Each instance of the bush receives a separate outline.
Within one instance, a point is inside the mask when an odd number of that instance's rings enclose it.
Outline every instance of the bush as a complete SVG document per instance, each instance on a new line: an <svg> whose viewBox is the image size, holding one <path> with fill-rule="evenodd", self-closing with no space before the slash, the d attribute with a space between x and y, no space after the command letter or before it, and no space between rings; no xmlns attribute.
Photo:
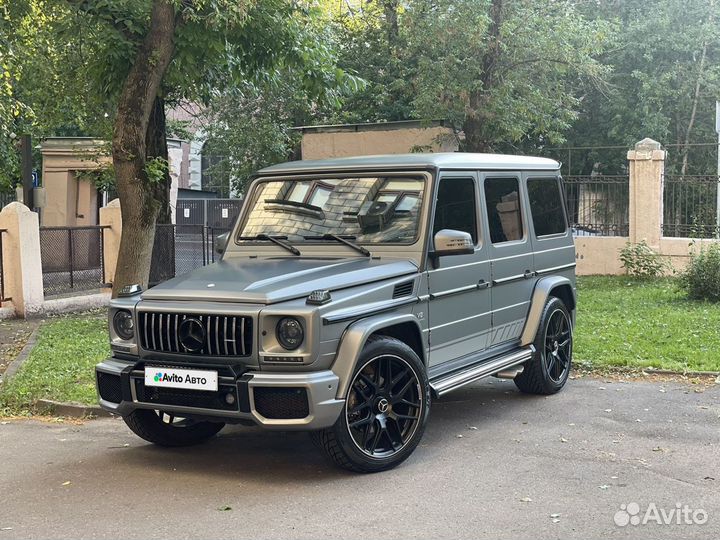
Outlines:
<svg viewBox="0 0 720 540"><path fill-rule="evenodd" d="M702 248L697 252L691 253L691 259L686 269L681 276L681 283L683 288L691 299L706 300L714 302L720 302L720 244L716 243L712 243L707 248Z"/></svg>
<svg viewBox="0 0 720 540"><path fill-rule="evenodd" d="M650 248L643 239L640 243L634 244L627 242L624 247L620 252L620 259L624 268L629 275L641 278L650 278L662 276L671 268L668 262Z"/></svg>

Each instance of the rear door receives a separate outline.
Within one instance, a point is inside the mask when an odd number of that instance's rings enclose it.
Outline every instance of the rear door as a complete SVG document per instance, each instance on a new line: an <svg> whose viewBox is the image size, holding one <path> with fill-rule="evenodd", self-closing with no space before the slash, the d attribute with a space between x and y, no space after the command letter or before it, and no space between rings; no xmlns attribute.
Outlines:
<svg viewBox="0 0 720 540"><path fill-rule="evenodd" d="M521 173L483 173L484 219L489 235L489 255L492 285L491 291L492 333L489 344L491 346L514 341L520 337L526 318L535 281L532 247L528 232L526 211L524 206L525 194Z"/></svg>
<svg viewBox="0 0 720 540"><path fill-rule="evenodd" d="M432 235L443 229L459 230L470 233L475 245L474 253L440 257L430 264L427 274L429 287L429 299L430 365L435 366L483 350L487 345L491 329L490 292L490 270L487 255L487 246L481 241L478 178L477 172L447 172L440 175L435 205Z"/></svg>

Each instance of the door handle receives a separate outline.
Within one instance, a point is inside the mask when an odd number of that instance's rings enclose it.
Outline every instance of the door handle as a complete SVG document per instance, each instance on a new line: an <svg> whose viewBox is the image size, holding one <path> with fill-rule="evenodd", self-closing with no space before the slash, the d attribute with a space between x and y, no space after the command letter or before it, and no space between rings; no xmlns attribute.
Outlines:
<svg viewBox="0 0 720 540"><path fill-rule="evenodd" d="M481 279L477 284L477 288L480 290L484 289L489 288L490 285L491 284L483 279Z"/></svg>
<svg viewBox="0 0 720 540"><path fill-rule="evenodd" d="M525 279L529 279L533 277L534 277L535 273L533 271L529 270L525 270L523 276Z"/></svg>

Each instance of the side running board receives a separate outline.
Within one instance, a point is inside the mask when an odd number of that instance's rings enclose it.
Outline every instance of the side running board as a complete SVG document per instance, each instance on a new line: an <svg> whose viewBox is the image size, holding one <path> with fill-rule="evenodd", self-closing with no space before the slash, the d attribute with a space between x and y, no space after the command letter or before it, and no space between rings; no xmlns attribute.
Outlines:
<svg viewBox="0 0 720 540"><path fill-rule="evenodd" d="M533 345L478 364L474 364L468 367L440 377L431 381L430 385L435 396L439 397L453 390L478 380L482 378L496 374L511 367L525 362L531 358L535 351Z"/></svg>

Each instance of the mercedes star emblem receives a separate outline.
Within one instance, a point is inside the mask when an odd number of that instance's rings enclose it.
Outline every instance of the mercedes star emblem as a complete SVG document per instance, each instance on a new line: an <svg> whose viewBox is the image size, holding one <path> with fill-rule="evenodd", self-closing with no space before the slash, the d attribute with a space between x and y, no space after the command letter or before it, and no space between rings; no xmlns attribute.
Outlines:
<svg viewBox="0 0 720 540"><path fill-rule="evenodd" d="M180 323L178 333L179 341L186 350L192 352L199 352L204 346L206 338L206 332L201 320L194 318L187 318Z"/></svg>

